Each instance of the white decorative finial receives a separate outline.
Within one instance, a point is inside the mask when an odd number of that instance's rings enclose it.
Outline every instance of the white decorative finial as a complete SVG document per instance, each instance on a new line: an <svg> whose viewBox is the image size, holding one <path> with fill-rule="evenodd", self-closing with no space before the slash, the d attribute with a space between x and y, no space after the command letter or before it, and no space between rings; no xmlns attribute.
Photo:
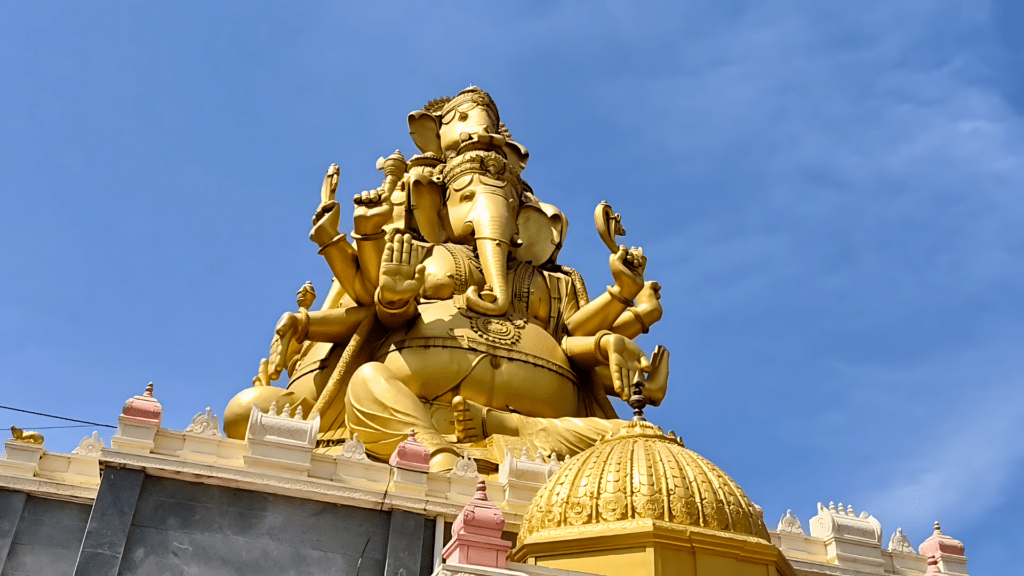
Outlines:
<svg viewBox="0 0 1024 576"><path fill-rule="evenodd" d="M98 431L94 431L91 437L83 438L78 447L73 450L71 454L84 455L99 455L101 450L105 447L104 443L99 437Z"/></svg>
<svg viewBox="0 0 1024 576"><path fill-rule="evenodd" d="M296 409L295 415L295 419L301 420L303 417L303 409L301 405L298 405Z"/></svg>
<svg viewBox="0 0 1024 576"><path fill-rule="evenodd" d="M277 408L277 404L276 400L274 401L273 401L269 408L268 414L275 415L279 414L278 413Z"/></svg>

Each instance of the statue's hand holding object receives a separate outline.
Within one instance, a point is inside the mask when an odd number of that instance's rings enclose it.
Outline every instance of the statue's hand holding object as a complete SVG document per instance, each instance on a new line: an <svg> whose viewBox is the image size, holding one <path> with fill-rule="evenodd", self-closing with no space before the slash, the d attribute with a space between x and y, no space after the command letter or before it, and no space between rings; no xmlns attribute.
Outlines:
<svg viewBox="0 0 1024 576"><path fill-rule="evenodd" d="M380 189L365 191L353 196L354 209L353 218L355 233L362 235L371 235L377 233L391 220L394 207L389 201L391 195Z"/></svg>
<svg viewBox="0 0 1024 576"><path fill-rule="evenodd" d="M650 325L660 320L662 316L662 307L660 301L661 297L660 292L661 286L655 281L646 281L642 289L636 298L636 307L640 313L644 315Z"/></svg>
<svg viewBox="0 0 1024 576"><path fill-rule="evenodd" d="M642 249L634 248L629 250L624 246L619 246L617 250L610 256L609 263L612 275L619 293L623 297L628 300L634 300L644 287L644 275L647 259L643 254Z"/></svg>
<svg viewBox="0 0 1024 576"><path fill-rule="evenodd" d="M321 246L325 245L337 237L340 218L340 210L339 205L335 200L335 195L339 179L339 167L333 163L328 169L323 182L321 192L321 201L313 218L313 227L309 238Z"/></svg>

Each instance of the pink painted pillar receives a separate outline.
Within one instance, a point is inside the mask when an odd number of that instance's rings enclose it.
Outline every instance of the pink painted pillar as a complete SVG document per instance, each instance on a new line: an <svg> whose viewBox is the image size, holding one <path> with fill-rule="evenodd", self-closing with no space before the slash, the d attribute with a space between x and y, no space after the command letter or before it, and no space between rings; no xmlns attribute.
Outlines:
<svg viewBox="0 0 1024 576"><path fill-rule="evenodd" d="M956 574L967 574L966 567L967 560L963 543L942 533L939 523L935 521L933 534L919 546L919 553L927 558L928 569L925 575Z"/></svg>
<svg viewBox="0 0 1024 576"><path fill-rule="evenodd" d="M141 395L137 395L129 399L123 404L122 415L126 418L136 422L148 424L156 424L159 428L162 418L162 406L159 402L153 395L153 384L152 382L147 385L145 392Z"/></svg>
<svg viewBox="0 0 1024 576"><path fill-rule="evenodd" d="M430 452L428 448L417 441L415 437L415 432L411 431L408 438L400 443L396 448L389 461L390 465L399 468L424 472L429 471L430 456Z"/></svg>
<svg viewBox="0 0 1024 576"><path fill-rule="evenodd" d="M504 569L507 564L507 555L512 543L500 538L506 521L499 508L487 498L485 480L478 481L476 495L462 510L453 524L452 533L453 538L444 549L442 555L447 562L458 564Z"/></svg>

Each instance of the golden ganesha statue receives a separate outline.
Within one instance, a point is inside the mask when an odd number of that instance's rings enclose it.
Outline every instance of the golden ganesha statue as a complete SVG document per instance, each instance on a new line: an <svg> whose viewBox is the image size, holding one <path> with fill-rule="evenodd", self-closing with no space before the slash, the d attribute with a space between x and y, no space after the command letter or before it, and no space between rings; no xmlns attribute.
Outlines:
<svg viewBox="0 0 1024 576"><path fill-rule="evenodd" d="M603 202L594 214L601 237L612 252L609 261L614 284L591 300L579 273L555 262L569 223L557 207L541 202L521 176L528 159L528 150L511 138L490 95L472 86L450 98L436 99L408 116L411 137L421 153L406 161L399 151L377 162L385 177L381 188L354 196L352 243L339 230L341 206L335 199L339 173L335 164L327 172L310 234L335 277L321 310L308 310L317 296L309 282L298 293L299 312L285 313L277 324L268 359L262 360L253 386L233 397L224 413L227 436L243 439L253 403L265 411L273 403L319 413L321 420L317 451L338 453L346 440L357 436L372 457L386 461L410 431L431 450L431 470L449 471L462 456L474 457L486 471L501 462L506 449L517 455L524 449L563 459L586 449L622 426L607 396L629 399L635 383L641 383L646 402L657 406L666 394L669 353L659 346L649 359L632 340L662 318L658 283L644 280L646 258L640 249L616 245L616 235L624 234L619 217ZM271 385L286 369L290 377L286 389Z"/></svg>

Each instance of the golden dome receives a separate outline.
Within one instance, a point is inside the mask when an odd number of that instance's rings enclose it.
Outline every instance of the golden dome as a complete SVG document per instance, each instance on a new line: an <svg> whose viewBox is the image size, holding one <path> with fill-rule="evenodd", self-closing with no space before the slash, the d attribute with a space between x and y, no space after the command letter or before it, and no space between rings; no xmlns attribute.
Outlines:
<svg viewBox="0 0 1024 576"><path fill-rule="evenodd" d="M688 449L675 437L666 436L660 428L646 421L631 421L619 432L567 461L534 497L524 519L518 541L520 546L533 540L565 533L567 528L601 525L643 519L749 535L771 542L766 527L756 507L735 482L712 463Z"/></svg>

